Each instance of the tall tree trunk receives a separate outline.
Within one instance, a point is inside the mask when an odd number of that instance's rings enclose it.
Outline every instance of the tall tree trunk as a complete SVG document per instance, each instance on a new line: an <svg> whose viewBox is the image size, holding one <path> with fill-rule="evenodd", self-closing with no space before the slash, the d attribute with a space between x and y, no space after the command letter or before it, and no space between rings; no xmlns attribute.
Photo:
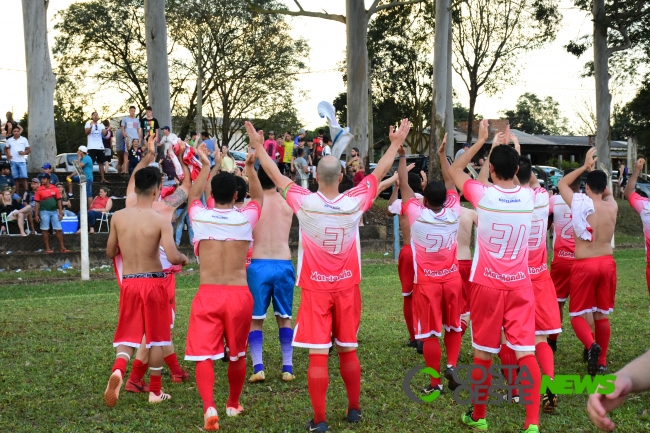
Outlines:
<svg viewBox="0 0 650 433"><path fill-rule="evenodd" d="M170 90L167 49L167 31L165 13L165 0L145 0L144 6L145 10L146 45L148 73L148 84L149 104L153 109L154 115L159 121L161 126L171 125Z"/></svg>
<svg viewBox="0 0 650 433"><path fill-rule="evenodd" d="M470 89L470 95L468 117L468 122L466 142L471 146L472 144L473 127L475 108L478 90L475 87L473 82Z"/></svg>
<svg viewBox="0 0 650 433"><path fill-rule="evenodd" d="M28 112L29 120L28 138L31 149L28 170L37 172L46 162L53 163L57 152L56 146L53 102L56 80L52 71L49 47L47 37L47 8L49 4L49 0L22 0L23 22L27 71Z"/></svg>
<svg viewBox="0 0 650 433"><path fill-rule="evenodd" d="M366 156L369 142L368 131L368 76L367 31L368 19L363 0L346 1L347 53L347 124L350 128L350 132L354 135L354 139L350 141L346 155L350 154L349 149L355 146L359 148L362 160Z"/></svg>
<svg viewBox="0 0 650 433"><path fill-rule="evenodd" d="M604 0L594 0L592 13L593 17L594 34L593 38L594 56L594 70L596 90L596 150L598 158L597 164L598 168L603 167L608 173L612 172L609 140L610 136L610 122L611 96L608 85L609 81L608 64L609 55L607 41L607 27L605 15L605 7Z"/></svg>
<svg viewBox="0 0 650 433"><path fill-rule="evenodd" d="M437 0L435 7L436 20L435 25L434 56L433 85L432 84L433 95L432 114L430 125L431 134L429 140L429 171L428 175L429 179L434 180L441 181L442 179L440 168L440 162L438 158L438 150L444 135L446 122L445 119L446 114L447 92L448 53L449 19L449 0Z"/></svg>
<svg viewBox="0 0 650 433"><path fill-rule="evenodd" d="M447 89L446 112L446 120L445 130L448 134L448 138L447 142L446 151L446 156L453 158L454 154L454 146L455 142L454 137L454 127L453 102L452 73L452 18L451 13L448 13L449 22L448 26L447 57Z"/></svg>

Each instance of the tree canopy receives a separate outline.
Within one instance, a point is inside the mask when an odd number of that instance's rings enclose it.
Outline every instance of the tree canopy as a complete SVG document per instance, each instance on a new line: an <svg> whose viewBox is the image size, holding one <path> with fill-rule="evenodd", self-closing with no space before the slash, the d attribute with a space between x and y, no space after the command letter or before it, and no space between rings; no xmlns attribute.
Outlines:
<svg viewBox="0 0 650 433"><path fill-rule="evenodd" d="M640 89L632 100L618 109L614 109L613 122L611 133L613 140L626 140L632 136L637 138L639 154L647 155L650 150L650 77L646 77Z"/></svg>
<svg viewBox="0 0 650 433"><path fill-rule="evenodd" d="M511 128L516 129L529 134L540 135L566 135L570 134L568 126L568 119L563 116L559 107L559 103L549 96L541 99L535 94L527 92L518 98L515 109L501 111L503 116L509 119Z"/></svg>

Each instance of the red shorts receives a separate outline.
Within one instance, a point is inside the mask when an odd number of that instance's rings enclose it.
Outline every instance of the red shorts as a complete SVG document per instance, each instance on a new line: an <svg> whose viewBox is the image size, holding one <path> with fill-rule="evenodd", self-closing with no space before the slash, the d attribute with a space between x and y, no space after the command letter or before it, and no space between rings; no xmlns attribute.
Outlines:
<svg viewBox="0 0 650 433"><path fill-rule="evenodd" d="M453 331L461 332L460 319L461 312L460 307L462 300L462 281L459 274L457 277L444 282L434 283L415 284L413 295L413 310L415 338L420 340L434 335L440 338L443 324L447 332Z"/></svg>
<svg viewBox="0 0 650 433"><path fill-rule="evenodd" d="M176 305L175 290L175 273L168 273L165 279L165 284L166 284L169 301L170 311L170 328L173 328L175 320Z"/></svg>
<svg viewBox="0 0 650 433"><path fill-rule="evenodd" d="M294 332L293 346L315 349L325 349L332 346L332 338L333 336L337 345L345 347L357 347L357 334L360 326L361 306L361 297L358 284L347 289L331 292L303 289Z"/></svg>
<svg viewBox="0 0 650 433"><path fill-rule="evenodd" d="M535 300L532 286L514 290L505 290L493 288L474 283L471 288L470 301L472 344L474 348L491 353L499 353L501 345L501 331L504 330L507 344L512 349L518 351L534 351L535 345L535 322L534 318Z"/></svg>
<svg viewBox="0 0 650 433"><path fill-rule="evenodd" d="M253 298L247 286L235 286L202 284L194 298L192 303L186 342L185 360L193 361L216 360L224 357L224 335L228 346L231 361L235 361L246 354L248 336L252 319L253 305Z"/></svg>
<svg viewBox="0 0 650 433"><path fill-rule="evenodd" d="M398 272L402 287L402 296L408 296L412 295L413 291L414 280L415 274L412 250L410 245L404 245L401 250L398 259Z"/></svg>
<svg viewBox="0 0 650 433"><path fill-rule="evenodd" d="M548 271L544 271L543 273L536 275L536 278L532 280L533 289L535 298L535 335L543 335L556 334L561 332L561 322L555 287Z"/></svg>
<svg viewBox="0 0 650 433"><path fill-rule="evenodd" d="M114 347L125 345L136 348L140 347L143 334L146 335L146 347L171 345L169 303L166 279L162 278L124 278L121 283L119 317L117 329L114 338Z"/></svg>
<svg viewBox="0 0 650 433"><path fill-rule="evenodd" d="M469 305L471 282L469 279L471 274L472 260L458 260L459 267L459 271L462 281L462 297L460 305L460 309L461 315L469 314L470 309Z"/></svg>
<svg viewBox="0 0 650 433"><path fill-rule="evenodd" d="M599 312L604 314L608 314L613 311L615 302L617 274L616 273L616 264L612 255L582 259L576 259L572 268L571 275L571 286L569 304L569 312L570 316L578 316L590 312Z"/></svg>
<svg viewBox="0 0 650 433"><path fill-rule="evenodd" d="M573 265L575 261L574 259L566 260L554 258L551 267L550 275L553 281L555 287L557 302L565 302L569 296L571 283L571 274Z"/></svg>

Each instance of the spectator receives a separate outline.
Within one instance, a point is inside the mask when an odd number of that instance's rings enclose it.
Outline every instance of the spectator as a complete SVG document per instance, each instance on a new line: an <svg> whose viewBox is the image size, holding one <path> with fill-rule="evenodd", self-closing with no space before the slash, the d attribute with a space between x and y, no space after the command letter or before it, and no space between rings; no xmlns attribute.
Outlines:
<svg viewBox="0 0 650 433"><path fill-rule="evenodd" d="M289 174L285 174L284 153L285 148L284 145L284 139L285 138L281 137L277 140L277 149L276 153L277 159L277 165L279 169L282 174L288 175Z"/></svg>
<svg viewBox="0 0 650 433"><path fill-rule="evenodd" d="M87 136L87 153L93 163L97 163L100 171L101 182L106 183L104 176L104 162L105 156L104 147L102 139L108 132L103 124L99 121L99 117L97 112L93 112L90 121L85 124L85 132Z"/></svg>
<svg viewBox="0 0 650 433"><path fill-rule="evenodd" d="M116 143L116 147L118 158L118 172L130 174L129 167L129 161L125 158L125 154L129 148L130 149L132 140L139 140L139 135L138 131L140 123L138 119L135 116L136 109L135 106L129 106L129 115L123 118L120 124L123 140L121 143Z"/></svg>
<svg viewBox="0 0 650 433"><path fill-rule="evenodd" d="M28 205L21 208L21 203L17 200L12 198L12 193L8 188L2 191L2 198L0 202L0 214L6 214L7 221L12 221L16 219L21 236L28 236L25 232L24 225L25 218L28 218L28 223L31 233L35 234L32 216L32 207ZM2 225L1 229L4 234L6 227Z"/></svg>
<svg viewBox="0 0 650 433"><path fill-rule="evenodd" d="M619 168L619 180L618 178L619 186L619 190L620 198L623 199L624 197L624 190L627 184L628 169L625 165L625 163L620 163Z"/></svg>
<svg viewBox="0 0 650 433"><path fill-rule="evenodd" d="M162 154L159 154L161 158L167 155L168 151L174 143L178 142L179 138L176 134L171 133L171 130L169 126L164 126L162 129L163 136L160 141L160 145L162 148Z"/></svg>
<svg viewBox="0 0 650 433"><path fill-rule="evenodd" d="M296 157L293 163L293 167L296 174L295 180L298 185L304 188L308 188L308 184L309 168L308 164L304 157L305 148L298 147L296 151Z"/></svg>
<svg viewBox="0 0 650 433"><path fill-rule="evenodd" d="M57 182L56 187L58 188L61 195L61 202L63 210L64 217L75 216L77 215L69 209L71 209L71 203L70 199L68 195L64 189L64 184L61 182Z"/></svg>
<svg viewBox="0 0 650 433"><path fill-rule="evenodd" d="M275 141L275 136L274 131L269 131L267 140L264 143L264 148L269 156L270 156L272 160L277 162L278 144L276 140Z"/></svg>
<svg viewBox="0 0 650 433"><path fill-rule="evenodd" d="M70 252L64 245L61 222L63 218L63 211L61 201L61 196L58 188L50 183L50 175L45 173L39 175L42 185L36 190L35 199L35 218L36 222L40 222L40 227L44 241L46 254L54 253L49 244L49 233L50 225L55 232L60 248L60 252L66 253Z"/></svg>
<svg viewBox="0 0 650 433"><path fill-rule="evenodd" d="M164 174L166 174L168 180L174 180L176 177L176 170L172 159L171 158L173 151L170 146L164 158L161 162L161 169Z"/></svg>
<svg viewBox="0 0 650 433"><path fill-rule="evenodd" d="M185 225L187 225L188 234L189 238L190 245L193 245L193 238L194 234L189 216L189 212L185 212L187 205L187 201L185 201L180 207L176 209L176 219L180 218L184 214L183 221L176 221L175 242L177 246L180 245L181 241L182 233Z"/></svg>
<svg viewBox="0 0 650 433"><path fill-rule="evenodd" d="M294 147L297 147L300 140L302 137L303 141L304 141L306 134L306 133L305 129L300 129L298 134L294 139Z"/></svg>
<svg viewBox="0 0 650 433"><path fill-rule="evenodd" d="M36 191L40 186L40 180L37 178L32 178L28 190L24 192L22 199L23 205L30 205L34 210L35 206L35 201L34 196L35 198Z"/></svg>
<svg viewBox="0 0 650 433"><path fill-rule="evenodd" d="M555 170L551 170L550 172L549 183L552 185L550 186L556 187L558 186L558 182L560 178L561 177L557 175Z"/></svg>
<svg viewBox="0 0 650 433"><path fill-rule="evenodd" d="M353 179L353 186L356 187L365 177L366 176L364 166L362 161L360 161L359 166Z"/></svg>
<svg viewBox="0 0 650 433"><path fill-rule="evenodd" d="M208 133L209 132L203 131L201 134L202 142L206 144L206 148L209 150L210 154L211 167L214 165L215 161L215 145L214 140L211 139Z"/></svg>
<svg viewBox="0 0 650 433"><path fill-rule="evenodd" d="M26 157L31 151L31 150L28 140L20 135L22 129L14 127L12 131L13 136L7 140L5 148L5 154L11 165L11 172L14 179L17 183L16 192L20 195L21 191L20 186L22 186L22 191L27 190L27 176Z"/></svg>
<svg viewBox="0 0 650 433"><path fill-rule="evenodd" d="M475 167L480 169L483 165L485 163L485 159L483 158L479 158L478 162Z"/></svg>
<svg viewBox="0 0 650 433"><path fill-rule="evenodd" d="M361 161L361 159L359 155L359 151L357 147L353 147L350 153L351 158L350 158L346 164L347 167L354 167L357 172Z"/></svg>
<svg viewBox="0 0 650 433"><path fill-rule="evenodd" d="M189 135L190 135L190 139L187 142L190 146L196 148L197 146L198 135L196 131L191 131Z"/></svg>
<svg viewBox="0 0 650 433"><path fill-rule="evenodd" d="M323 145L322 156L327 156L332 154L331 145L332 147L332 141L330 137L325 135L322 139Z"/></svg>
<svg viewBox="0 0 650 433"><path fill-rule="evenodd" d="M287 176L290 177L291 169L291 164L293 159L294 143L290 132L286 131L284 135L284 157L283 161L285 165L285 171Z"/></svg>
<svg viewBox="0 0 650 433"><path fill-rule="evenodd" d="M112 150L112 143L114 136L112 128L108 120L104 120L103 124L107 132L105 136L101 139L104 147L104 172L107 173L109 172L109 164L112 160L113 155Z"/></svg>
<svg viewBox="0 0 650 433"><path fill-rule="evenodd" d="M4 191L5 189L9 189L12 194L12 198L15 199L20 200L20 196L15 192L16 188L15 186L15 182L11 173L11 169L9 164L4 164L0 166L0 191Z"/></svg>
<svg viewBox="0 0 650 433"><path fill-rule="evenodd" d="M317 134L318 134L316 138L314 138L314 145L323 145L324 131L323 129L319 129L317 132Z"/></svg>
<svg viewBox="0 0 650 433"><path fill-rule="evenodd" d="M99 195L94 198L87 213L88 219L89 234L94 234L94 226L96 222L102 215L102 213L109 213L112 207L112 199L108 195L109 191L107 187L103 186L99 188ZM78 217L79 227L81 227L80 218L80 214ZM81 234L81 228L75 233L77 234Z"/></svg>
<svg viewBox="0 0 650 433"><path fill-rule="evenodd" d="M55 185L59 183L59 179L57 175L56 174L52 172L52 168L51 164L47 163L45 163L42 168L42 173L46 173L50 175L50 180L51 184Z"/></svg>
<svg viewBox="0 0 650 433"><path fill-rule="evenodd" d="M142 149L139 144L139 139L136 138L131 141L131 144L128 150L128 172L130 176L137 165L140 161L142 157Z"/></svg>
<svg viewBox="0 0 650 433"><path fill-rule="evenodd" d="M222 155L222 160L220 170L225 172L234 173L236 165L234 159L230 153L228 145L222 145L221 149Z"/></svg>
<svg viewBox="0 0 650 433"><path fill-rule="evenodd" d="M138 132L140 140L144 143L146 143L149 136L154 136L154 140L156 143L160 141L159 134L159 124L157 119L153 117L153 111L151 106L147 106L145 109L146 114L144 118L140 122L140 128ZM159 151L158 155L162 154Z"/></svg>
<svg viewBox="0 0 650 433"><path fill-rule="evenodd" d="M4 126L5 137L9 138L13 136L13 130L17 128L21 136L23 132L23 128L15 121L14 121L12 112L7 112L6 114L7 120Z"/></svg>
<svg viewBox="0 0 650 433"><path fill-rule="evenodd" d="M88 205L90 205L92 200L92 184L94 179L93 174L93 162L88 154L88 150L86 146L80 146L77 153L78 159L86 178L86 190ZM74 173L67 177L68 183L68 194L71 198L73 196L72 189L72 181L77 182L81 181L76 170Z"/></svg>
<svg viewBox="0 0 650 433"><path fill-rule="evenodd" d="M462 143L462 145L461 149L459 149L455 156L454 160L456 160L470 147L468 143L464 142L466 143Z"/></svg>
<svg viewBox="0 0 650 433"><path fill-rule="evenodd" d="M312 158L314 165L314 179L315 177L316 168L320 160L323 156L323 144L322 139L317 137L313 141L313 158Z"/></svg>

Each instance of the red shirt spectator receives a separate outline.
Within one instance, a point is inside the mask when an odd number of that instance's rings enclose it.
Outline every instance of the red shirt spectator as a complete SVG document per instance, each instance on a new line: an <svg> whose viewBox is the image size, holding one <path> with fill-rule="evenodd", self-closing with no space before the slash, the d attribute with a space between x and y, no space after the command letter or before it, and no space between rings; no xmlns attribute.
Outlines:
<svg viewBox="0 0 650 433"><path fill-rule="evenodd" d="M353 179L353 182L355 188L366 176L365 171L364 173L363 168L360 168L359 171L357 171Z"/></svg>

